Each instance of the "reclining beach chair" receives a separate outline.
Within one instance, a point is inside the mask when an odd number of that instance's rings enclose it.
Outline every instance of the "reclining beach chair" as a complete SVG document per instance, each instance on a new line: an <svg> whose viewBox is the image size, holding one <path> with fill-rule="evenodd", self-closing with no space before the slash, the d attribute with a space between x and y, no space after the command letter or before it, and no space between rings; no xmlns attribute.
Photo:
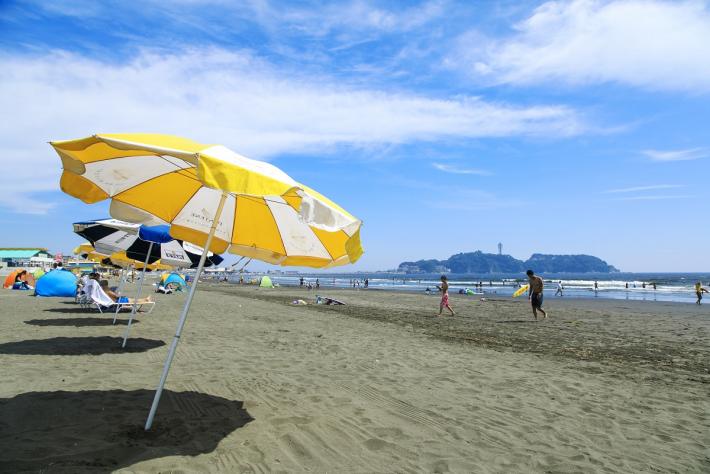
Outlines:
<svg viewBox="0 0 710 474"><path fill-rule="evenodd" d="M91 279L89 283L85 289L85 291L92 302L88 306L95 305L101 314L105 311L113 311L117 312L124 309L132 310L131 309L133 305L127 297L124 302L121 297L118 302L115 302L108 296L97 282ZM147 314L151 313L155 306L155 302L149 301L151 302L144 302L137 305L139 310L145 305L149 305L150 308Z"/></svg>
<svg viewBox="0 0 710 474"><path fill-rule="evenodd" d="M90 289L92 284L97 283L93 280L88 280L83 286L79 288L75 297L75 302L79 304L83 309L90 307L93 303L89 295Z"/></svg>

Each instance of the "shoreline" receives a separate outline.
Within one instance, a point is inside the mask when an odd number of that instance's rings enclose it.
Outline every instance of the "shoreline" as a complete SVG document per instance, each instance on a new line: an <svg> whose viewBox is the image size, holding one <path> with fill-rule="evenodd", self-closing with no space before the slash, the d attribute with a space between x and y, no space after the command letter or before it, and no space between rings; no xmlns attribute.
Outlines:
<svg viewBox="0 0 710 474"><path fill-rule="evenodd" d="M656 293L640 288L629 289L626 293L625 298L618 296L609 296L624 292L624 290L599 290L599 295L595 297L587 294L594 293L593 289L575 290L568 290L567 294L560 297L554 294L555 288L545 288L545 300L588 300L597 301L602 300L655 303L656 304L669 303L686 305L695 303L696 295L692 292L677 292L675 298L682 298L682 300L672 299L674 296L662 291ZM328 285L325 279L319 290L314 287L310 291L383 291L395 293L426 294L425 289L414 287L405 287L393 288L384 285L354 288L349 286L336 286ZM490 299L510 299L514 290L519 288L515 286L507 286L510 290L510 294L487 291L470 295L461 295L458 291L460 285L454 286L453 282L449 292L450 296L483 297ZM206 282L241 286L236 281L223 282L211 277L200 280ZM301 289L307 289L296 284L278 282L282 288ZM710 296L704 298L706 304L710 305ZM436 289L432 288L432 295L438 294ZM271 276L273 281L277 279L277 276ZM250 286L246 282L243 286ZM629 298L630 294L635 296Z"/></svg>

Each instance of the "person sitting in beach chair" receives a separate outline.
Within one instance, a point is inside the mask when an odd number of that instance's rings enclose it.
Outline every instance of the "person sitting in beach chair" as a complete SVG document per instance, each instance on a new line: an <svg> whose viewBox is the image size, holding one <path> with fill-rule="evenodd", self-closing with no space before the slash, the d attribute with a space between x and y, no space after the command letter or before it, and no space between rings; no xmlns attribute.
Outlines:
<svg viewBox="0 0 710 474"><path fill-rule="evenodd" d="M148 313L152 312L155 304L150 297L144 298L137 300L125 297L121 297L107 287L103 288L97 280L99 275L96 275L91 277L88 285L85 290L87 296L91 303L95 304L99 312L103 313L104 309L110 309L118 305L118 310L129 308L130 309L133 305L137 305L139 311L145 305L150 305L150 309Z"/></svg>

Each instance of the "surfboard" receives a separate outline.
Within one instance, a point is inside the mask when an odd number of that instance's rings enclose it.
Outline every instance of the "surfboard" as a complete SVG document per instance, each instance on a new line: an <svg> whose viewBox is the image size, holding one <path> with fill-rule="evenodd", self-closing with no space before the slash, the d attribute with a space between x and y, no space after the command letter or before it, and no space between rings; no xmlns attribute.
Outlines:
<svg viewBox="0 0 710 474"><path fill-rule="evenodd" d="M513 295L512 295L514 298L519 296L523 294L528 290L529 286L530 285L523 285L523 286L513 293Z"/></svg>

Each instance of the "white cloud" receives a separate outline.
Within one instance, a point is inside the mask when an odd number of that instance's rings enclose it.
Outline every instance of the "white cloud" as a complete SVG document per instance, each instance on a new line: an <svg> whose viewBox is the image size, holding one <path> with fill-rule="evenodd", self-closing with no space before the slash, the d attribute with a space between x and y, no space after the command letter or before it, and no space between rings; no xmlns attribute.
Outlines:
<svg viewBox="0 0 710 474"><path fill-rule="evenodd" d="M469 168L465 168L459 167L453 165L441 163L433 163L432 166L439 170L447 173L467 175L472 175L489 176L491 173L485 170Z"/></svg>
<svg viewBox="0 0 710 474"><path fill-rule="evenodd" d="M100 132L151 132L183 135L205 143L220 143L248 156L263 160L286 152L308 152L317 155L338 146L396 145L421 141L528 135L557 136L579 133L585 127L577 113L566 106L541 106L521 107L489 102L476 97L435 98L409 93L393 93L351 86L324 77L302 77L290 71L277 70L248 54L209 49L162 55L145 52L126 63L104 62L64 52L54 52L38 57L3 55L0 73L0 105L5 112L4 126L0 130L0 152L3 170L0 181L3 191L33 192L58 189L60 162L46 141L77 138ZM22 211L23 205L14 201L0 203Z"/></svg>
<svg viewBox="0 0 710 474"><path fill-rule="evenodd" d="M645 150L641 152L653 161L684 161L710 157L710 149L702 148L691 148L693 149L671 150L662 151L660 150Z"/></svg>
<svg viewBox="0 0 710 474"><path fill-rule="evenodd" d="M664 184L656 185L639 186L626 188L607 190L602 193L606 194L627 193L643 191L659 190L666 189L675 189L685 187L684 185Z"/></svg>
<svg viewBox="0 0 710 474"><path fill-rule="evenodd" d="M333 33L340 35L352 31L379 33L406 32L423 26L445 14L445 1L429 1L413 7L395 10L390 10L376 6L366 1L357 0L323 5L318 8L306 8L290 5L280 5L268 1L252 2L251 6L255 20L270 30L292 30L318 37Z"/></svg>
<svg viewBox="0 0 710 474"><path fill-rule="evenodd" d="M490 78L493 82L519 84L543 84L556 81L572 84L615 82L656 90L710 91L710 9L705 1L622 0L618 1L576 0L548 2L541 5L526 19L515 26L516 33L507 39L488 40L474 31L461 37L459 52L449 61L458 63L460 59L477 75Z"/></svg>

